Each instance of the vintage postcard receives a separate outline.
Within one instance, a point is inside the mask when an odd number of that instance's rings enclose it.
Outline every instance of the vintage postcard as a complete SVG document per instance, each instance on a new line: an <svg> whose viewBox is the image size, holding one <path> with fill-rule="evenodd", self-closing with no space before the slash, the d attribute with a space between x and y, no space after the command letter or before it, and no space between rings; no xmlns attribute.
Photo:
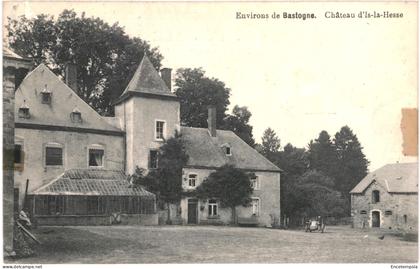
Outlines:
<svg viewBox="0 0 420 269"><path fill-rule="evenodd" d="M265 264L380 264L386 268L418 268L418 1L300 2L236 2L37 1L3 1L3 268L38 268L71 264L107 265L256 263Z"/></svg>

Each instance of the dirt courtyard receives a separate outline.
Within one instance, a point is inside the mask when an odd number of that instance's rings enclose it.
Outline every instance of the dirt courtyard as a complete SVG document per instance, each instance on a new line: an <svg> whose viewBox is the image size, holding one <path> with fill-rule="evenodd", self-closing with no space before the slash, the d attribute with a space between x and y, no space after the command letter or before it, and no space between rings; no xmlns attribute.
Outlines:
<svg viewBox="0 0 420 269"><path fill-rule="evenodd" d="M331 226L327 228L326 233L306 233L301 230L285 230L262 228L199 226L92 226L88 227L40 227L32 231L43 244L37 247L37 256L16 260L4 261L23 264L34 263L39 264L52 263L56 264L61 263L414 263L418 261L417 250L417 242L410 242L404 241L399 237L387 234L383 240L378 238L383 234L379 231L361 231L342 226L338 227Z"/></svg>

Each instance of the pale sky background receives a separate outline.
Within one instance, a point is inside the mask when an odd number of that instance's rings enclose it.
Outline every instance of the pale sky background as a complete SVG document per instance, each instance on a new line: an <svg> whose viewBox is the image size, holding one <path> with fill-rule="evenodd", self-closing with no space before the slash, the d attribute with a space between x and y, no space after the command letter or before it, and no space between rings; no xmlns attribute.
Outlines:
<svg viewBox="0 0 420 269"><path fill-rule="evenodd" d="M281 140L282 147L289 142L298 147L306 147L309 141L316 138L321 130L326 130L332 137L343 125L349 125L357 135L371 164L369 169L373 170L389 163L412 161L417 159L402 156L402 137L400 129L401 107L417 107L417 3L209 3L152 3L120 2L116 3L70 2L56 2L4 3L3 17L25 15L31 17L43 12L57 16L64 8L72 8L79 14L84 10L88 16L98 16L109 23L119 22L130 36L138 36L158 47L164 57L163 66L175 69L182 67L203 67L208 76L220 79L232 90L231 105L247 106L252 113L251 124L254 128L253 133L258 143L266 127L273 128ZM237 20L236 13L280 13L284 11L293 12L314 12L318 18L314 20ZM325 11L342 12L378 11L402 12L405 16L401 19L325 19Z"/></svg>

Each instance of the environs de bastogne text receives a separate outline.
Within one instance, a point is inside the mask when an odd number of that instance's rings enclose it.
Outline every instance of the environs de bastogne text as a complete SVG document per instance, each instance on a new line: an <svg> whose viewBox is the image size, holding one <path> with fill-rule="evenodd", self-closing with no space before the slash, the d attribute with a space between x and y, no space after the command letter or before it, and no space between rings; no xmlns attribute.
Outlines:
<svg viewBox="0 0 420 269"><path fill-rule="evenodd" d="M346 12L328 11L323 12L323 17L329 19L362 19L379 18L388 19L399 18L403 18L404 14L400 12L382 11L361 11L356 13L354 12ZM266 19L264 20L273 19L298 19L302 20L311 19L316 19L317 15L314 13L292 12L274 12L270 14L268 13L241 12L236 12L236 19Z"/></svg>

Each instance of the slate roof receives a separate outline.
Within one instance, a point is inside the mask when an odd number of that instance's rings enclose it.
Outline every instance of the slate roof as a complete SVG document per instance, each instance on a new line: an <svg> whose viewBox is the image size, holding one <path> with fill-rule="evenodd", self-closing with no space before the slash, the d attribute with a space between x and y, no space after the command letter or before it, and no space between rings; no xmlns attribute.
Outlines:
<svg viewBox="0 0 420 269"><path fill-rule="evenodd" d="M388 164L370 173L357 184L349 193L363 193L365 190L374 180L384 187L388 192L393 193L418 193L418 163L397 163L393 164Z"/></svg>
<svg viewBox="0 0 420 269"><path fill-rule="evenodd" d="M154 197L154 195L140 187L131 187L123 171L92 169L72 169L66 171L56 179L29 194L40 195L72 195L95 196L101 195L102 196L143 196Z"/></svg>
<svg viewBox="0 0 420 269"><path fill-rule="evenodd" d="M185 144L185 148L189 158L187 165L192 167L215 168L228 164L232 165L237 168L258 171L269 171L280 172L281 170L254 149L247 144L234 133L231 131L221 130L217 130L216 137L211 137L207 128L181 127L182 138ZM226 156L223 147L227 145L231 146L231 156Z"/></svg>
<svg viewBox="0 0 420 269"><path fill-rule="evenodd" d="M147 56L145 55L142 60L134 74L131 80L126 88L120 98L126 95L135 93L139 93L155 95L161 96L172 97L176 98L175 94L171 92L154 67Z"/></svg>
<svg viewBox="0 0 420 269"><path fill-rule="evenodd" d="M111 131L119 133L122 133L122 130L110 124L91 107L86 103L69 87L46 66L41 64L28 74L22 82L15 94L15 122L19 123L49 125L69 127L77 127L79 128ZM25 103L30 108L30 119L18 118L18 109ZM45 88L52 93L51 104L43 104L41 101L41 93ZM71 121L70 113L75 109L80 110L82 117L82 123Z"/></svg>

